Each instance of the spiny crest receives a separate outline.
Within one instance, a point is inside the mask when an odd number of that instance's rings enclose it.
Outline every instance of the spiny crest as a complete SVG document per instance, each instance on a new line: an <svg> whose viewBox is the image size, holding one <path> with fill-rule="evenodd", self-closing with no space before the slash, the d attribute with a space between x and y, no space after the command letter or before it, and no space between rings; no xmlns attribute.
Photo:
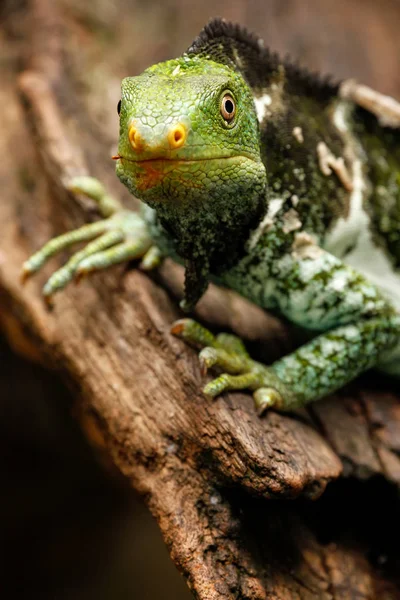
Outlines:
<svg viewBox="0 0 400 600"><path fill-rule="evenodd" d="M203 29L185 53L189 55L201 55L208 56L213 60L231 66L240 72L252 88L257 91L262 91L279 73L283 69L287 77L287 86L289 90L302 95L310 95L326 101L338 92L338 85L332 84L329 77L321 78L318 74L313 73L293 62L287 56L282 60L277 53L271 51L264 46L263 40L243 27L220 18L213 18Z"/></svg>

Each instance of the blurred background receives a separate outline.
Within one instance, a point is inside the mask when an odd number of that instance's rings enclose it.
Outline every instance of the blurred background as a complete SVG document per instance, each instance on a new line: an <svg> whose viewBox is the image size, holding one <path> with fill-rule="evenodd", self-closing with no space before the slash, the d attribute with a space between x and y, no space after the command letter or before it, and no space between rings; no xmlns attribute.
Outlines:
<svg viewBox="0 0 400 600"><path fill-rule="evenodd" d="M4 555L1 561L0 594L5 599L21 598L118 600L128 598L182 600L191 596L168 556L155 523L140 500L88 444L75 416L72 396L53 375L18 358L2 343L0 347L0 463L1 473L0 524L1 545ZM339 78L353 77L385 93L400 97L400 0L295 0L205 0L191 4L182 0L93 0L84 4L81 0L52 0L57 4L68 33L65 39L66 64L80 84L79 93L90 97L92 123L114 143L118 134L117 106L121 77L138 73L151 64L176 56L186 49L210 17L217 16L239 22L261 35L268 46L282 54L288 54L308 68ZM23 23L30 5L22 0L0 0L0 39L16 62L28 36ZM0 56L0 80L4 57Z"/></svg>

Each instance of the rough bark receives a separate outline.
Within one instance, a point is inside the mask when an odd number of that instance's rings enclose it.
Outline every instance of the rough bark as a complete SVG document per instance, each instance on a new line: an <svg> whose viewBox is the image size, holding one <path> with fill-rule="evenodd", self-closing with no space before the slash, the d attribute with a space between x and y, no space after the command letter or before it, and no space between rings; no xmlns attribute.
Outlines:
<svg viewBox="0 0 400 600"><path fill-rule="evenodd" d="M110 137L111 123L101 120L106 111L98 98L108 85L98 76L82 82L76 28L84 36L84 28L66 8L68 3L34 0L18 12L6 10L0 45L3 60L0 96L0 143L2 192L0 202L0 324L11 346L24 355L58 371L73 388L87 433L99 443L131 484L144 495L159 524L172 557L198 598L212 600L219 598L355 598L375 598L384 590L394 599L397 590L367 561L365 548L339 539L336 545L327 545L317 538L318 529L303 512L280 500L298 497L316 499L329 482L344 473L363 480L378 474L398 486L400 482L400 400L380 377L375 390L371 376L342 393L293 416L269 412L263 420L257 417L248 394L230 394L210 403L199 392L202 383L195 353L169 334L169 325L179 314L175 298L180 292L181 271L169 262L152 278L133 269L117 268L70 288L56 297L54 311L47 310L39 291L59 258L23 288L18 277L23 260L50 237L97 217L90 201L72 197L64 185L71 176L88 173L99 177L114 191L130 201L114 179L108 157L115 138ZM271 360L295 343L295 332L232 294L212 288L198 307L197 317L216 328L231 329L248 340L253 351ZM124 62L130 47L121 46ZM98 51L104 59L105 50L98 44Z"/></svg>

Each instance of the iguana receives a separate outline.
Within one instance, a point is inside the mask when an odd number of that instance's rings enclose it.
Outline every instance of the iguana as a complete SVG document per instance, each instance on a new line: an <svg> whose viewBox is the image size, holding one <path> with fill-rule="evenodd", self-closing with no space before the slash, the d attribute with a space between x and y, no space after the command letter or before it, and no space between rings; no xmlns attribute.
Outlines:
<svg viewBox="0 0 400 600"><path fill-rule="evenodd" d="M92 241L49 278L42 292L48 299L75 277L140 257L142 269L154 268L165 254L185 265L185 297L181 308L191 311L211 281L230 288L259 305L312 332L311 341L267 367L251 359L239 338L226 334L214 335L192 319L183 319L174 324L171 332L203 347L199 355L203 369L216 368L223 373L204 387L205 394L214 397L225 390L251 388L259 413L270 407L289 411L333 392L372 366L394 374L400 373L400 104L350 80L338 85L314 75L265 49L260 39L239 26L214 18L181 57L148 67L140 76L124 78L119 105L120 134L116 166L117 177L143 202L141 214L124 209L95 179L84 177L71 181L71 189L97 200L103 219L51 240L22 266L24 278L39 270L52 255L76 242Z"/></svg>

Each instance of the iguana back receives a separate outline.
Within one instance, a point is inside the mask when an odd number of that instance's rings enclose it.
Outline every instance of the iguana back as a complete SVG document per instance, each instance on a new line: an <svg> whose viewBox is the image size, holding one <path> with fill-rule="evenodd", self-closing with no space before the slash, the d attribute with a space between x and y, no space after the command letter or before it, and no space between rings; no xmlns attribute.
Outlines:
<svg viewBox="0 0 400 600"><path fill-rule="evenodd" d="M297 213L302 229L316 236L321 246L365 274L387 293L400 309L400 128L381 126L378 116L350 101L341 98L341 86L311 73L286 59L282 60L265 48L261 39L238 26L216 19L206 26L188 50L188 54L200 54L229 65L239 71L252 89L260 127L261 150L269 181L268 195L275 217L292 207Z"/></svg>

